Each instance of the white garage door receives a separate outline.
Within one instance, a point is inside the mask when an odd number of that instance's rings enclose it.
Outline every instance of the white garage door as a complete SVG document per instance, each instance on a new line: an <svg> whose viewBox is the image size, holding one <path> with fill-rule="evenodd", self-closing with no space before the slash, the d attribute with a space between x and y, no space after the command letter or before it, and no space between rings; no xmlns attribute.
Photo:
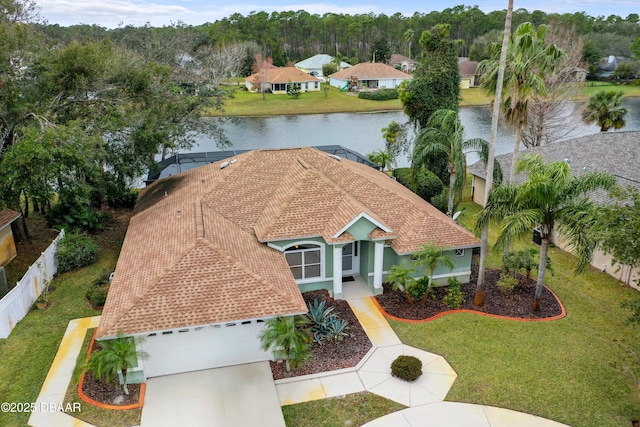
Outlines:
<svg viewBox="0 0 640 427"><path fill-rule="evenodd" d="M264 328L264 321L235 322L219 325L192 328L159 333L146 337L141 347L148 353L149 358L143 362L146 378L212 368L267 360L271 360L271 353L263 351L260 347L260 341L258 337Z"/></svg>

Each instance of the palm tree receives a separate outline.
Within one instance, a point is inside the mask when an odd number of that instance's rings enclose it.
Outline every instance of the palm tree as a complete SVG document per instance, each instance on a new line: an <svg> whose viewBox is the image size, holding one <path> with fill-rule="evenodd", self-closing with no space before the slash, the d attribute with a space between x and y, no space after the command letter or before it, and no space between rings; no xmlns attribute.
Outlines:
<svg viewBox="0 0 640 427"><path fill-rule="evenodd" d="M582 112L582 118L585 123L590 124L595 122L601 128L601 132L606 132L611 128L620 129L626 125L624 118L628 110L622 106L622 100L624 93L621 91L617 92L613 91L599 91L590 97L589 101Z"/></svg>
<svg viewBox="0 0 640 427"><path fill-rule="evenodd" d="M456 187L461 186L465 176L466 166L466 158L465 151L474 150L479 153L481 160L487 162L489 145L484 139L476 138L464 141L464 130L456 111L442 109L434 112L429 118L426 127L420 131L416 138L412 159L412 167L415 171L435 157L442 156L446 158L447 170L449 174L449 186L447 215L452 217L455 192Z"/></svg>
<svg viewBox="0 0 640 427"><path fill-rule="evenodd" d="M485 196L484 201L488 200L491 191L493 187L493 175L495 159L495 150L497 138L497 131L500 109L502 95L507 53L512 24L513 0L509 0L503 33L503 37L497 71L494 98L492 110L491 132L486 171ZM486 261L488 253L488 246L489 226L488 221L482 229L481 236L480 258L478 276L474 300L474 304L480 307L484 305L485 275Z"/></svg>
<svg viewBox="0 0 640 427"><path fill-rule="evenodd" d="M442 264L450 269L450 270L454 268L455 264L453 256L449 253L445 253L441 248L434 244L422 244L419 251L415 252L413 255L414 260L413 265L415 267L421 267L428 272L429 281L427 289L432 289L433 275L438 266ZM427 298L429 291L424 293L424 299Z"/></svg>
<svg viewBox="0 0 640 427"><path fill-rule="evenodd" d="M372 162L379 166L383 172L391 169L391 167L395 164L395 160L392 153L388 150L377 150L367 155L368 159Z"/></svg>
<svg viewBox="0 0 640 427"><path fill-rule="evenodd" d="M501 231L495 245L503 244L506 240L529 233L536 227L541 227L541 244L537 282L533 306L533 312L539 310L547 262L550 239L555 229L571 244L578 259L577 272L584 270L589 264L595 247L595 241L587 232L595 220L593 204L585 195L589 192L598 189L610 190L615 186L616 180L612 175L599 172L585 173L579 176L573 176L568 163L563 161L547 164L539 154L533 154L524 157L518 161L517 172L524 172L529 174L522 184L509 183L494 188L485 206L477 217L476 230L480 230L490 221L501 221Z"/></svg>
<svg viewBox="0 0 640 427"><path fill-rule="evenodd" d="M136 350L136 342L133 337L124 337L119 333L115 339L102 341L100 343L101 349L96 351L92 352L90 357L85 366L86 370L91 372L96 379L100 379L105 378L107 382L113 383L118 377L118 374L122 374L123 382L123 390L125 394L129 394L127 383L127 373L129 369L137 365L138 359L148 359L148 354L140 350ZM140 344L140 338L136 341Z"/></svg>
<svg viewBox="0 0 640 427"><path fill-rule="evenodd" d="M566 57L565 52L553 45L546 46L544 38L549 26L541 25L536 28L531 22L525 22L517 27L513 35L509 39L504 74L504 85L502 91L501 107L505 122L515 129L515 138L513 154L513 163L510 179L513 180L520 147L522 130L528 124L528 103L535 95L546 96L545 76L554 70L558 63ZM489 47L491 59L482 61L479 65L479 69L482 74L481 85L485 91L492 95L496 94L498 72L500 65L498 59L502 50L502 45L494 44Z"/></svg>
<svg viewBox="0 0 640 427"><path fill-rule="evenodd" d="M285 356L285 363L286 371L300 367L304 362L312 357L310 349L312 339L305 329L307 324L304 317L294 316L278 317L267 320L265 325L265 329L260 336L263 350L282 350Z"/></svg>
<svg viewBox="0 0 640 427"><path fill-rule="evenodd" d="M401 265L393 265L390 269L386 277L386 281L392 285L394 290L399 290L404 293L410 303L414 304L410 293L411 288L415 285L415 280L413 276L416 272L414 268L409 267L405 264Z"/></svg>
<svg viewBox="0 0 640 427"><path fill-rule="evenodd" d="M411 60L411 47L414 36L415 33L413 29L410 28L405 31L404 36L405 39L408 45L408 53L407 57Z"/></svg>

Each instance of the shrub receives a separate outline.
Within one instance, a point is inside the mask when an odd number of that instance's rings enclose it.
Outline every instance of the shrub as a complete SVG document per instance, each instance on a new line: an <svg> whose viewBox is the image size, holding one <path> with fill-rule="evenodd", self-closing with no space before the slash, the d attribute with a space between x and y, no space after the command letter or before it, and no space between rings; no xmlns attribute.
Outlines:
<svg viewBox="0 0 640 427"><path fill-rule="evenodd" d="M430 203L439 210L444 213L446 213L448 208L448 188L444 188L441 193L431 198ZM454 198L453 211L455 213L458 209L458 203Z"/></svg>
<svg viewBox="0 0 640 427"><path fill-rule="evenodd" d="M312 303L308 303L309 311L306 315L307 323L311 324L311 332L313 336L313 341L322 344L324 340L331 340L335 339L340 340L348 335L345 330L349 328L347 322L339 318L333 311L336 307L329 307L325 308L326 301L319 302L316 298Z"/></svg>
<svg viewBox="0 0 640 427"><path fill-rule="evenodd" d="M93 263L97 260L98 247L92 239L84 235L71 233L67 233L63 239L61 239L58 245L55 257L59 273L75 270Z"/></svg>
<svg viewBox="0 0 640 427"><path fill-rule="evenodd" d="M411 298L417 300L421 300L426 299L431 289L429 285L429 278L425 276L417 280L414 285L409 290Z"/></svg>
<svg viewBox="0 0 640 427"><path fill-rule="evenodd" d="M442 301L448 308L452 309L456 309L463 305L465 301L464 294L461 289L460 284L455 278L451 278L454 280L449 279L449 286L447 290L446 294L443 298Z"/></svg>
<svg viewBox="0 0 640 427"><path fill-rule="evenodd" d="M400 355L391 363L391 372L393 376L409 382L415 381L422 373L422 362L417 358L413 356Z"/></svg>
<svg viewBox="0 0 640 427"><path fill-rule="evenodd" d="M104 275L93 282L87 291L85 295L91 306L95 308L104 306L106 300L110 285L108 279L108 275Z"/></svg>
<svg viewBox="0 0 640 427"><path fill-rule="evenodd" d="M64 229L72 232L81 233L81 232L96 233L102 230L107 225L111 218L110 214L102 212L94 212L88 207L84 206L80 207L68 208L61 205L57 205L48 212L47 217L49 226L53 228Z"/></svg>
<svg viewBox="0 0 640 427"><path fill-rule="evenodd" d="M438 177L426 168L420 168L414 180L413 171L411 168L396 168L394 171L394 176L399 183L413 191L419 196L428 202L443 191L443 185Z"/></svg>
<svg viewBox="0 0 640 427"><path fill-rule="evenodd" d="M390 100L394 99L398 99L398 93L396 89L379 89L374 91L363 91L358 94L358 98L362 99L378 101Z"/></svg>
<svg viewBox="0 0 640 427"><path fill-rule="evenodd" d="M518 279L509 274L501 274L500 278L496 284L496 285L502 292L507 293L512 293L515 287L518 283Z"/></svg>

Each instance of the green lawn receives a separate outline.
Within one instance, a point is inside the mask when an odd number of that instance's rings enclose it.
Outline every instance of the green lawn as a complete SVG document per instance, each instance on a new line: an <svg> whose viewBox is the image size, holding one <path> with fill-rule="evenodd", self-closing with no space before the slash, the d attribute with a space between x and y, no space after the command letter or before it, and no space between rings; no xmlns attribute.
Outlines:
<svg viewBox="0 0 640 427"><path fill-rule="evenodd" d="M0 395L4 402L35 402L68 324L69 320L100 314L87 304L85 294L88 286L104 272L113 270L117 257L117 250L102 250L98 262L89 267L53 278L52 284L56 289L49 295L50 307L44 310L32 310L14 329L8 338L0 341ZM5 413L0 415L0 425L21 427L27 425L29 413Z"/></svg>
<svg viewBox="0 0 640 427"><path fill-rule="evenodd" d="M249 92L240 88L244 86L237 81L226 87L235 89L233 98L224 101L224 112L212 111L208 112L212 116L228 115L233 116L262 116L335 113L354 112L369 112L403 110L401 100L377 101L358 99L357 94L341 92L336 88L323 84L322 87L330 87L325 99L325 91L302 93L298 99L293 99L287 95L266 94L264 100L262 94ZM634 97L640 96L640 86L625 86L613 85L603 82L589 82L578 99L586 99L597 90L621 90L625 92L625 96ZM492 98L487 96L479 87L461 90L460 106L490 105Z"/></svg>

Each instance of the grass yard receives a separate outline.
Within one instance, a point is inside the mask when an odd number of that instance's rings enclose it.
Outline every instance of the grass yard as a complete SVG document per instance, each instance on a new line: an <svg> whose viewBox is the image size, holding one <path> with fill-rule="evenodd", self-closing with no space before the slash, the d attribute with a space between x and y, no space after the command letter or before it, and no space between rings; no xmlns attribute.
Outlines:
<svg viewBox="0 0 640 427"><path fill-rule="evenodd" d="M283 406L282 409L287 427L305 427L313 425L315 427L330 427L359 426L390 413L405 409L405 406L369 392L361 392L338 397L308 402L292 405Z"/></svg>

